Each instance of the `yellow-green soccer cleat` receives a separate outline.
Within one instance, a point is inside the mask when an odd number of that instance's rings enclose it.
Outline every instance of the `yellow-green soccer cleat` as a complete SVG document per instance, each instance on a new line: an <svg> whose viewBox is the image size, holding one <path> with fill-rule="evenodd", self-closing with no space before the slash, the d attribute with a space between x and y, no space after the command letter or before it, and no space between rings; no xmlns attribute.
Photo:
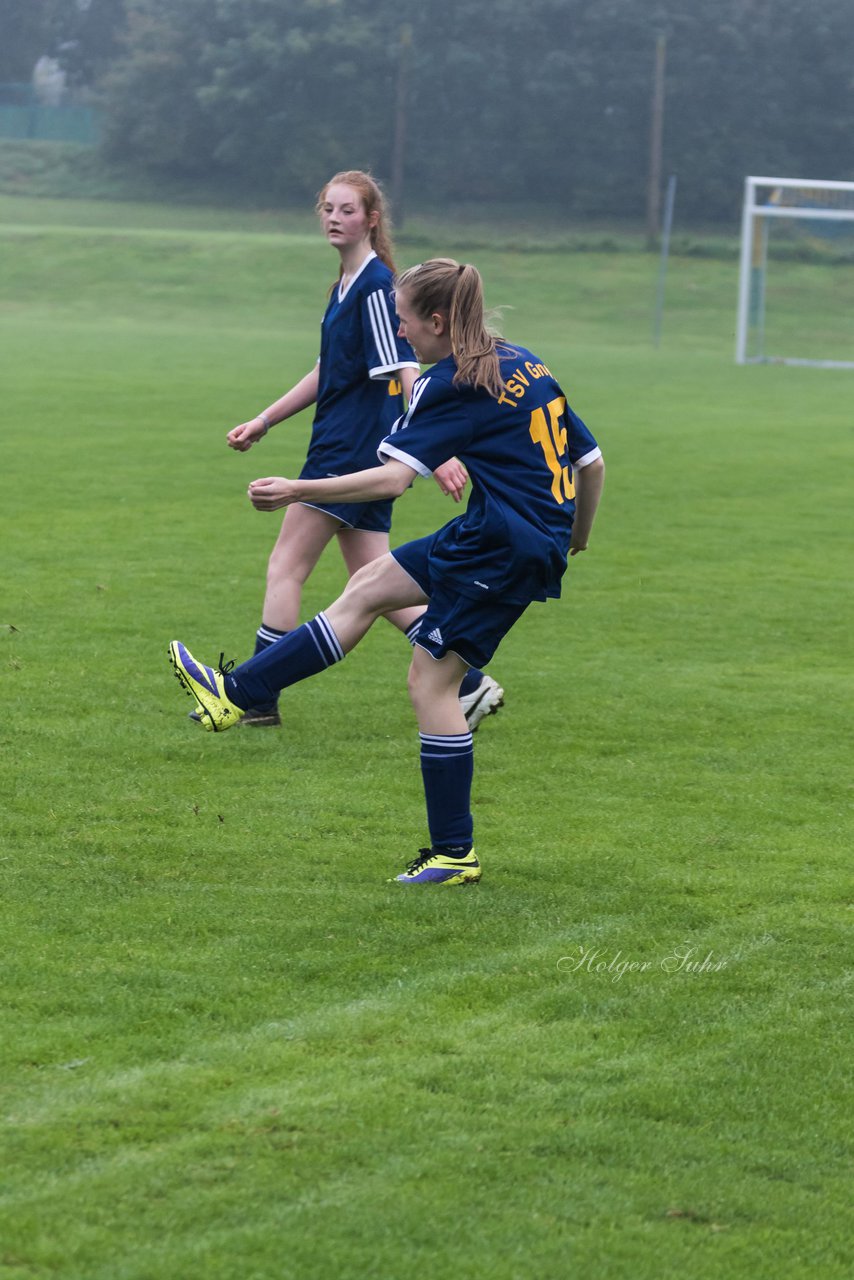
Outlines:
<svg viewBox="0 0 854 1280"><path fill-rule="evenodd" d="M224 678L233 663L224 668L221 655L219 668L215 669L196 661L180 641L172 641L169 646L169 658L177 678L188 694L196 700L200 723L208 731L221 732L240 722L244 714L243 709L232 703L225 692Z"/></svg>
<svg viewBox="0 0 854 1280"><path fill-rule="evenodd" d="M483 871L472 847L464 858L453 858L430 849L421 849L416 859L410 864L405 872L394 878L393 882L409 884L429 884L452 885L473 884L480 880Z"/></svg>

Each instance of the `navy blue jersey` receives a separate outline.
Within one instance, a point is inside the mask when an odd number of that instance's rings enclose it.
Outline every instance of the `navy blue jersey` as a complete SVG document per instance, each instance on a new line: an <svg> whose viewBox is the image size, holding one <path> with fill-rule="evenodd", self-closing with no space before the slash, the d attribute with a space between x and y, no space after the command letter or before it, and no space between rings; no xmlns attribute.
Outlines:
<svg viewBox="0 0 854 1280"><path fill-rule="evenodd" d="M562 390L546 366L527 349L501 344L499 354L505 389L498 400L482 390L452 384L457 365L451 355L441 361L415 382L409 409L377 450L382 461L395 457L425 476L451 456L458 456L469 472L472 488L466 512L440 530L430 561L436 576L462 594L520 604L558 596L567 558L575 509L573 471L601 457L597 443L581 419L571 409Z"/></svg>
<svg viewBox="0 0 854 1280"><path fill-rule="evenodd" d="M402 367L421 368L410 345L396 336L399 323L392 301L392 271L374 254L370 254L342 297L339 284L334 289L322 321L318 395L309 453L312 474L345 474L375 465L377 444L387 435L404 408L400 384L392 375Z"/></svg>

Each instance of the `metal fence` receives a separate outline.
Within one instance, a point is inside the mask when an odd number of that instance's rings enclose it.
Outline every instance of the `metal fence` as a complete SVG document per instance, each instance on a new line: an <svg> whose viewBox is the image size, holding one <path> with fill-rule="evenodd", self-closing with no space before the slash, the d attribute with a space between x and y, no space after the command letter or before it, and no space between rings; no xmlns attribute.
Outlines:
<svg viewBox="0 0 854 1280"><path fill-rule="evenodd" d="M72 104L47 105L39 101L32 86L28 84L0 84L0 137L4 138L71 142L94 145L99 142L101 133L99 113L92 106Z"/></svg>

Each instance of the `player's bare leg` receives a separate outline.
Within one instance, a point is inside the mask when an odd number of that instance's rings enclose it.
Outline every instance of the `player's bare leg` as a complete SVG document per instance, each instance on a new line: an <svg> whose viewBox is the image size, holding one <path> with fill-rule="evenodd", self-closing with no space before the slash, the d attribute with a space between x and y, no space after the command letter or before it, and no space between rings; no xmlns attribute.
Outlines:
<svg viewBox="0 0 854 1280"><path fill-rule="evenodd" d="M265 625L282 632L293 630L298 625L302 591L306 581L317 564L323 551L341 526L337 519L315 508L296 503L287 509L277 540L269 557L266 590L262 618Z"/></svg>
<svg viewBox="0 0 854 1280"><path fill-rule="evenodd" d="M470 670L457 691L469 729L474 731L485 717L495 713L504 703L504 690L491 676L478 670ZM340 547L349 573L353 574L388 550L388 537L385 533L360 530L341 530L338 535ZM425 610L421 607L389 611L383 616L410 638L410 630L422 615Z"/></svg>
<svg viewBox="0 0 854 1280"><path fill-rule="evenodd" d="M255 654L259 653L298 625L303 586L338 528L338 520L315 508L296 504L287 510L268 562L266 589L261 625L256 633ZM277 698L250 708L242 719L241 724L257 727L277 727L281 722Z"/></svg>
<svg viewBox="0 0 854 1280"><path fill-rule="evenodd" d="M346 529L338 532L339 546L350 577L389 551L389 541L388 534L377 531ZM388 621L405 634L424 612L424 606L393 610L384 614Z"/></svg>
<svg viewBox="0 0 854 1280"><path fill-rule="evenodd" d="M459 686L469 667L455 653L449 653L439 660L433 658L427 651L415 646L409 672L408 687L420 731L425 734L441 735L464 734L468 728L458 695Z"/></svg>
<svg viewBox="0 0 854 1280"><path fill-rule="evenodd" d="M334 629L342 650L346 653L350 651L379 617L401 612L413 613L413 620L423 612L428 600L410 575L404 571L390 553L386 553L368 562L351 577L341 596L325 610L325 615Z"/></svg>

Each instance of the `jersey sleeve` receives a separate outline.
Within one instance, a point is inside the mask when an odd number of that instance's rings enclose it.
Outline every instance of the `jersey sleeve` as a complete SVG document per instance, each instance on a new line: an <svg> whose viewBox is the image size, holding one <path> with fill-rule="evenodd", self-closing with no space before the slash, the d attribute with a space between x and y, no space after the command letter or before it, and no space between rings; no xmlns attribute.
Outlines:
<svg viewBox="0 0 854 1280"><path fill-rule="evenodd" d="M403 462L422 476L429 476L441 464L464 450L471 440L474 428L457 392L449 382L426 374L415 382L408 410L395 424L392 434L381 441L377 454L382 462L393 458Z"/></svg>
<svg viewBox="0 0 854 1280"><path fill-rule="evenodd" d="M581 469L601 457L601 451L595 439L581 418L577 415L567 405L568 445L568 451L571 464L574 469Z"/></svg>
<svg viewBox="0 0 854 1280"><path fill-rule="evenodd" d="M365 363L371 380L387 380L402 367L411 367L418 370L420 365L410 344L398 336L399 322L388 290L381 288L368 289L361 300Z"/></svg>

